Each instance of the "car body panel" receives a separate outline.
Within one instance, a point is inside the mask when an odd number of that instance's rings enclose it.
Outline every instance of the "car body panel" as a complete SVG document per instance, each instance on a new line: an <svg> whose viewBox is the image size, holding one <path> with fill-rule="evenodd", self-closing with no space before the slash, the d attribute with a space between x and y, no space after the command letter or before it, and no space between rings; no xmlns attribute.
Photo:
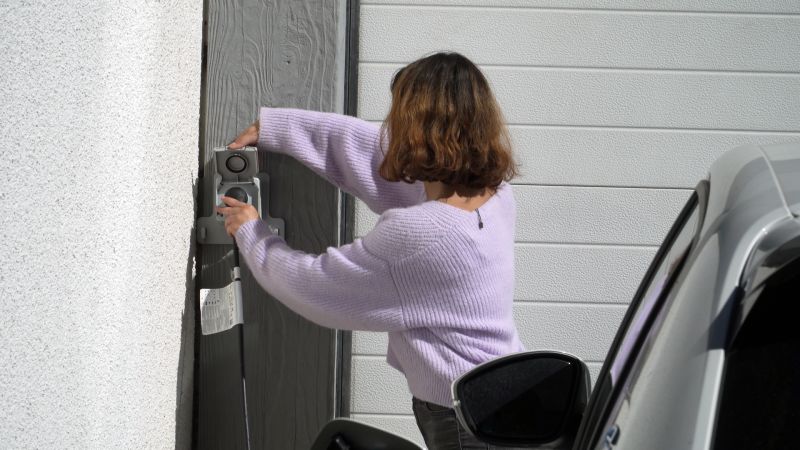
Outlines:
<svg viewBox="0 0 800 450"><path fill-rule="evenodd" d="M594 436L583 436L577 448L670 448L707 449L711 446L725 363L725 353L733 320L743 294L742 282L747 272L756 270L760 260L768 257L770 248L800 229L797 212L800 196L800 143L767 147L747 146L728 151L714 163L709 172L709 191L705 215L696 245L691 250L687 260L650 329L644 331L648 336L627 379L619 380L624 386L611 387L618 399L611 398L602 414L609 414L611 407L616 408ZM601 438L611 429L620 436L616 445L605 444ZM629 414L627 426L619 426L617 413ZM637 389L636 382L650 384L647 389ZM620 348L612 348L609 358L615 358ZM613 360L603 370L614 367Z"/></svg>
<svg viewBox="0 0 800 450"><path fill-rule="evenodd" d="M705 245L716 236L719 256L715 264L719 272L707 275L716 280L712 306L698 297L698 313L703 304L711 306L713 316L707 318L709 325L705 362L696 420L686 424L694 430L675 430L693 436L691 443L683 448L706 449L711 446L720 386L724 369L724 353L734 306L733 301L747 261L759 242L779 223L792 217L786 205L782 191L775 179L772 166L760 147L749 146L738 148L725 154L712 166L709 176L710 186L709 207L701 237L701 246ZM696 374L687 374L686 381L691 384ZM686 270L695 271L703 268L693 265Z"/></svg>
<svg viewBox="0 0 800 450"><path fill-rule="evenodd" d="M761 147L773 168L775 174L788 207L795 217L800 217L800 175L800 157L798 157L798 152L800 148L800 143L795 142Z"/></svg>

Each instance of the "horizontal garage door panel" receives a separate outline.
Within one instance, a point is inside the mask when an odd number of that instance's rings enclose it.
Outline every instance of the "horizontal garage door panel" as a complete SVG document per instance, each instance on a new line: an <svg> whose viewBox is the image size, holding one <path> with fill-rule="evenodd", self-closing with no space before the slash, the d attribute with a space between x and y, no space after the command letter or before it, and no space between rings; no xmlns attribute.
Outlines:
<svg viewBox="0 0 800 450"><path fill-rule="evenodd" d="M499 103L509 124L516 125L607 126L633 128L660 128L774 131L800 131L800 116L793 112L800 110L800 75L733 74L592 69L556 69L488 67L483 70L492 84ZM388 88L392 75L402 66L390 64L361 64L359 84L359 115L368 120L382 120L388 110L390 99Z"/></svg>
<svg viewBox="0 0 800 450"><path fill-rule="evenodd" d="M800 40L786 39L787 35L800 34L800 16L736 16L671 14L643 12L621 14L593 11L545 11L532 9L466 8L399 6L386 7L365 5L361 7L360 54L361 62L409 62L429 53L444 50L461 52L478 64L503 65L640 68L709 70L764 71L800 71ZM412 40L387 39L383 36L414 35Z"/></svg>
<svg viewBox="0 0 800 450"><path fill-rule="evenodd" d="M617 10L687 11L703 12L766 13L800 13L800 4L794 0L766 0L762 1L744 0L706 0L702 1L688 0L664 0L656 2L649 0L603 0L599 1L587 0L362 0L361 5L414 5L421 7L434 5L453 6L467 6L487 8L493 7L508 8L555 8L608 10L613 13Z"/></svg>
<svg viewBox="0 0 800 450"><path fill-rule="evenodd" d="M691 191L670 189L642 189L533 186L517 185L513 187L517 206L516 241L521 242L616 244L641 245L660 245L672 222L689 196ZM363 236L373 228L379 217L359 201L356 212L356 236ZM488 222L493 219L486 215L483 221Z"/></svg>
<svg viewBox="0 0 800 450"><path fill-rule="evenodd" d="M800 133L736 132L653 130L536 126L510 126L515 155L521 166L521 175L513 182L523 183L558 185L642 187L665 188L694 188L700 179L705 177L713 161L723 153L737 146L748 144L766 144L800 140Z"/></svg>
<svg viewBox="0 0 800 450"><path fill-rule="evenodd" d="M572 126L511 125L509 129L514 153L521 169L520 174L513 180L513 184L523 184L601 187L679 188L692 189L706 176L711 165L721 154L738 146L774 144L800 140L800 132L771 132L749 131L745 132L702 130L675 130Z"/></svg>
<svg viewBox="0 0 800 450"><path fill-rule="evenodd" d="M518 244L515 253L516 275L515 300L522 301L571 302L582 303L629 303L637 287L656 251L656 247L575 246Z"/></svg>

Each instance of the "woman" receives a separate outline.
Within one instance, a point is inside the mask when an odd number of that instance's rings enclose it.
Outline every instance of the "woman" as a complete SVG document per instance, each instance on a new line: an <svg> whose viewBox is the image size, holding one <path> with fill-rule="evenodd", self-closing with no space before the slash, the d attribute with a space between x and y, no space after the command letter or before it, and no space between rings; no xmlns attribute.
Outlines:
<svg viewBox="0 0 800 450"><path fill-rule="evenodd" d="M396 74L391 85L392 105L383 128L351 117L308 111L262 108L257 122L242 133L228 148L257 144L260 149L291 155L337 186L364 201L370 209L382 215L374 229L363 238L318 256L291 250L282 239L271 234L252 207L225 196L221 213L226 216L226 231L236 238L241 254L261 285L280 301L309 320L331 328L389 332L387 362L406 376L418 425L429 448L486 448L458 426L452 408L451 382L475 365L522 349L512 317L515 205L509 181L516 173L502 117L485 78L473 63L457 53L438 53L409 64Z"/></svg>

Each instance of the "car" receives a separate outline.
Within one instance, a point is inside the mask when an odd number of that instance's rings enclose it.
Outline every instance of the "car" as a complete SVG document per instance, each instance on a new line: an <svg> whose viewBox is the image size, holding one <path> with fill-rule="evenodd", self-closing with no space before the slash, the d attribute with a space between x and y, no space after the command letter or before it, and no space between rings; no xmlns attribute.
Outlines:
<svg viewBox="0 0 800 450"><path fill-rule="evenodd" d="M592 389L587 365L575 356L555 351L533 351L509 355L477 366L453 383L454 408L461 424L479 439L490 444L517 448L617 450L622 449L798 449L800 421L800 323L797 312L800 301L800 143L765 146L744 146L725 153L713 164L706 179L699 182L666 237L639 286ZM327 428L313 449L349 447L327 447L333 438L369 442L357 448L418 448L413 444L348 421L338 421Z"/></svg>
<svg viewBox="0 0 800 450"><path fill-rule="evenodd" d="M800 449L800 323L798 314L800 303L800 143L765 146L745 146L727 152L712 165L708 178L699 182L656 255L628 309L589 398L589 376L585 364L573 356L557 352L534 352L512 355L476 367L454 383L455 408L463 425L484 442L519 447L581 449Z"/></svg>

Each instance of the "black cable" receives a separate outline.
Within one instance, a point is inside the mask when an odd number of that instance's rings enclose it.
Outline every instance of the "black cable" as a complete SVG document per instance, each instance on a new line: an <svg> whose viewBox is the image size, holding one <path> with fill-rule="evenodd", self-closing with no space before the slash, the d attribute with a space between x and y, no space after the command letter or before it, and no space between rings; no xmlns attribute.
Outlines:
<svg viewBox="0 0 800 450"><path fill-rule="evenodd" d="M240 358L240 364L242 380L242 388L243 410L245 425L245 430L246 446L247 450L251 450L250 439L249 418L247 404L245 365L244 338L244 323L240 323L238 327ZM234 288L237 289L241 297L241 283L240 266L239 249L234 241L233 254L233 283L239 286ZM242 298L242 309L244 307Z"/></svg>

